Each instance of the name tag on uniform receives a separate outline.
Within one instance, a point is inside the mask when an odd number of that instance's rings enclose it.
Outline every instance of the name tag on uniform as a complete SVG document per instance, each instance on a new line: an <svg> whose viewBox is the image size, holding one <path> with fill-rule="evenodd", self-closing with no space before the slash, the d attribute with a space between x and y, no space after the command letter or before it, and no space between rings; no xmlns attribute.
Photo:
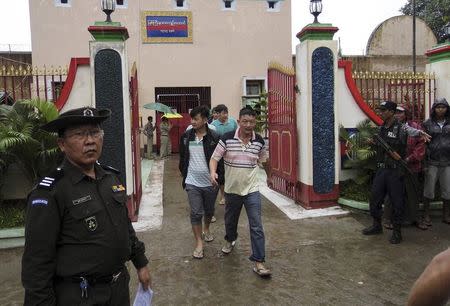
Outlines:
<svg viewBox="0 0 450 306"><path fill-rule="evenodd" d="M77 199L76 199L72 201L73 205L78 205L85 202L90 201L92 199L90 195L88 195L81 198Z"/></svg>
<svg viewBox="0 0 450 306"><path fill-rule="evenodd" d="M114 193L118 192L125 191L125 187L121 184L119 185L114 185L112 186L112 190Z"/></svg>
<svg viewBox="0 0 450 306"><path fill-rule="evenodd" d="M387 134L388 137L392 138L396 138L397 137L396 133L395 133L391 131L390 130Z"/></svg>

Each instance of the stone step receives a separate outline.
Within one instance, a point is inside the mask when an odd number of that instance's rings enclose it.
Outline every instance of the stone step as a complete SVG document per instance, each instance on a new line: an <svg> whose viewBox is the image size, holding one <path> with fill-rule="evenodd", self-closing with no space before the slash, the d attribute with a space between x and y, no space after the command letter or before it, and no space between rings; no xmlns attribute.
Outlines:
<svg viewBox="0 0 450 306"><path fill-rule="evenodd" d="M25 235L25 230L22 226L22 228L16 228L6 229L0 230L0 249L5 249L19 247L23 247L25 242L24 233Z"/></svg>

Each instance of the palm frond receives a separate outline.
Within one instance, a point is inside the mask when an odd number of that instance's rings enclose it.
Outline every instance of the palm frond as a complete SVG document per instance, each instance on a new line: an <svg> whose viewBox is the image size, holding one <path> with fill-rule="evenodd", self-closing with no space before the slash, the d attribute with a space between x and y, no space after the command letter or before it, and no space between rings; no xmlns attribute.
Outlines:
<svg viewBox="0 0 450 306"><path fill-rule="evenodd" d="M53 120L57 118L59 114L57 109L55 105L52 103L47 101L37 100L25 100L20 102L27 107L35 109L37 114L38 114L41 121L42 122L46 123Z"/></svg>

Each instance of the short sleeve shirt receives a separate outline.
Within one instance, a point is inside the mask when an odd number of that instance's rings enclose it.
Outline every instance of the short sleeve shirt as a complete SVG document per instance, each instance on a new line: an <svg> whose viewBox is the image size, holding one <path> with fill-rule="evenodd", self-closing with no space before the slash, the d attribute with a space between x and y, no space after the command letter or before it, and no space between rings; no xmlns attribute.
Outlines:
<svg viewBox="0 0 450 306"><path fill-rule="evenodd" d="M225 192L243 196L259 190L258 173L258 162L263 162L266 158L265 142L260 135L254 133L250 143L244 144L239 137L239 127L235 133L230 132L225 134L219 142L212 156L215 160L219 161L222 157L224 159L225 171Z"/></svg>

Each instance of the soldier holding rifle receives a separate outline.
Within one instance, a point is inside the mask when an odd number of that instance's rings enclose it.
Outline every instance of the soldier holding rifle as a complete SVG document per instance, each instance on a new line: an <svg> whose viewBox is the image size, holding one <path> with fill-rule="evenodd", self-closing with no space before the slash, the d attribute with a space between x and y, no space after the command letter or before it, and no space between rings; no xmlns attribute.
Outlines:
<svg viewBox="0 0 450 306"><path fill-rule="evenodd" d="M401 123L394 117L395 112L397 108L397 104L391 101L383 101L379 106L380 115L383 120L383 124L375 138L377 145L377 169L371 191L370 208L370 213L373 218L373 224L362 231L363 235L374 235L382 233L381 219L383 214L382 205L387 194L392 202L393 212L393 232L389 242L396 245L402 241L401 228L402 221L405 204L405 173L408 169L404 160L406 152L407 136L423 136L426 142L430 140L430 136L422 131Z"/></svg>

